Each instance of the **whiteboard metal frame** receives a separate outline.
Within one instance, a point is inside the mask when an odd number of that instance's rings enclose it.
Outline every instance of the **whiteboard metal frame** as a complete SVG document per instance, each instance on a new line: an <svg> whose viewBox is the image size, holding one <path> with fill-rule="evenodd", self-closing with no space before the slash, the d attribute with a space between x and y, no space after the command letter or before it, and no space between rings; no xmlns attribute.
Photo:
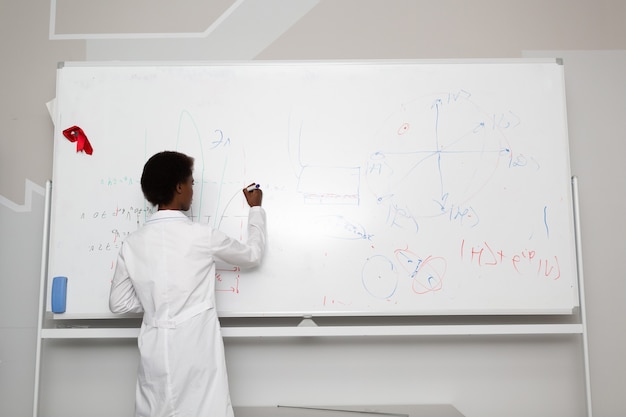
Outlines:
<svg viewBox="0 0 626 417"><path fill-rule="evenodd" d="M47 293L46 289L47 277L47 271L49 247L49 228L51 208L51 190L52 182L48 180L45 187L44 218L43 227L41 263L40 276L39 299L39 307L37 329L35 368L34 395L33 406L33 417L38 417L40 379L44 331L44 322L46 306L46 302L45 298Z"/></svg>
<svg viewBox="0 0 626 417"><path fill-rule="evenodd" d="M588 346L588 337L584 285L584 280L582 252L581 223L580 225L580 212L578 188L578 177L572 176L572 197L573 201L576 251L576 260L578 280L578 289L580 309L580 320L582 339L584 370L586 394L587 417L592 417L592 406L591 389L590 370Z"/></svg>
<svg viewBox="0 0 626 417"><path fill-rule="evenodd" d="M345 60L313 60L303 61L299 60L269 61L204 61L204 63L219 67L232 65L243 66L277 66L285 64L294 65L357 65L365 63L375 63L381 65L395 65L405 63L434 64L451 63L477 64L500 63L519 63L523 64L540 63L555 63L560 66L564 65L560 58L513 58L471 59L401 59L389 60L385 59ZM121 61L117 62L101 61L69 61L58 63L59 67L77 68L106 66L123 68L132 66L145 67L164 65L171 65L171 62L163 61ZM473 315L490 314L494 316L525 314L568 315L573 314L580 303L560 309L552 310L539 309L535 311L523 310L496 310L490 309L486 311L472 310ZM242 313L230 311L220 312L220 317L299 317L315 309L309 309L309 311L282 312L278 311L258 311ZM52 314L54 319L68 320L93 319L116 319L120 316L108 312L93 313L76 313ZM375 312L376 316L395 315L403 315L407 316L418 315L422 316L431 315L462 315L471 314L464 310L441 312L417 311L404 310L391 312ZM371 316L372 311L348 311L345 316ZM177 62L177 66L192 66L203 65L203 61L183 61ZM343 314L336 311L325 312L315 311L316 316L334 317ZM576 290L571 299L578 301L580 298ZM571 265L573 273L577 267ZM51 250L54 254L54 245ZM577 282L573 279L571 284ZM101 307L105 303L99 303ZM54 233L54 222L52 228Z"/></svg>
<svg viewBox="0 0 626 417"><path fill-rule="evenodd" d="M476 58L454 59L443 58L439 59L336 59L286 60L220 60L214 61L200 60L176 61L176 66L196 66L200 65L223 66L274 66L287 64L292 65L313 65L318 64L322 65L335 64L339 65L386 64L392 65L403 64L497 64L521 64L554 63L562 66L564 61L560 58L546 58L538 57L536 58L492 58L488 59ZM149 60L143 61L124 60L126 61L61 61L57 63L57 70L66 67L96 67L100 66L113 67L130 67L137 66L142 67L149 66L172 66L172 61Z"/></svg>

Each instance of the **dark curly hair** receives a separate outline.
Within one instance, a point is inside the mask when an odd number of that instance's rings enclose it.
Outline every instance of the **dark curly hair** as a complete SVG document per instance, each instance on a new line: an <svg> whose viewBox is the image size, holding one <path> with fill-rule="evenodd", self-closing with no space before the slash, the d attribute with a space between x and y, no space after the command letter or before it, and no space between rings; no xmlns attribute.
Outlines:
<svg viewBox="0 0 626 417"><path fill-rule="evenodd" d="M182 153L173 151L164 151L154 155L145 163L141 179L141 186L143 194L148 201L155 206L168 204L173 200L175 191L178 184L185 182L192 174L194 159Z"/></svg>

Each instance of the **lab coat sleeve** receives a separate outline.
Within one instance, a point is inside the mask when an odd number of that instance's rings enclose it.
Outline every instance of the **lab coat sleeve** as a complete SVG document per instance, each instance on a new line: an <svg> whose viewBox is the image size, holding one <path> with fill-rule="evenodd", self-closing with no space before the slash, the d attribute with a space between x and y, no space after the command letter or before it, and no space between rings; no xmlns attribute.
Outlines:
<svg viewBox="0 0 626 417"><path fill-rule="evenodd" d="M136 294L135 290L127 270L122 247L119 253L113 279L111 285L109 299L109 307L112 313L142 313L143 309L140 301Z"/></svg>
<svg viewBox="0 0 626 417"><path fill-rule="evenodd" d="M219 231L214 231L212 245L215 249L215 256L226 262L246 268L252 268L260 265L265 251L266 243L266 215L264 210L261 206L250 207L248 219L248 237L246 242L241 242L226 235Z"/></svg>

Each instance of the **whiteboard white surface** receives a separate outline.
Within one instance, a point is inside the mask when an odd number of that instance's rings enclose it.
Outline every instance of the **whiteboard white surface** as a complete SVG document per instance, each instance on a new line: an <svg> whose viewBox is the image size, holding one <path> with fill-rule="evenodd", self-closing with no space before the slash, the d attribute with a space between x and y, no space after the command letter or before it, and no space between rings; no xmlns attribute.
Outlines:
<svg viewBox="0 0 626 417"><path fill-rule="evenodd" d="M575 254L563 66L554 61L420 62L419 61L142 64L69 63L58 69L49 268L49 282L58 275L68 276L67 316L108 317L108 291L119 245L127 235L140 227L154 209L142 198L139 181L143 164L152 154L165 149L181 151L195 157L193 220L209 224L239 238L245 238L246 207L240 189L254 180L262 185L269 230L267 255L261 268L249 271L221 263L217 279L218 312L223 316L501 314L569 314L577 304ZM93 147L93 155L83 154L61 134L64 129L76 125L83 129Z"/></svg>

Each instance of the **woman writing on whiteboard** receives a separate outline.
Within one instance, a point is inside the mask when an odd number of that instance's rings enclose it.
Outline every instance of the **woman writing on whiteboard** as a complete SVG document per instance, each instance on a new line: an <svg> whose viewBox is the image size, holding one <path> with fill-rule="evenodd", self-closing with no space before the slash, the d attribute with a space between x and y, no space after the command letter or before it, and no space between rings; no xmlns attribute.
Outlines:
<svg viewBox="0 0 626 417"><path fill-rule="evenodd" d="M223 343L215 307L215 258L243 267L259 266L265 250L266 228L265 212L262 207L262 190L252 187L242 190L249 206L247 241L243 243L206 224L192 222L183 212L190 209L193 195L193 158L179 152L165 151L152 156L145 164L141 179L141 185L145 198L159 208L142 228L127 237L120 250L111 286L109 305L113 313L144 312L143 320L138 340L140 359L136 392L136 417L164 417L169 416L192 417L207 416L218 417L233 416L226 373Z"/></svg>

